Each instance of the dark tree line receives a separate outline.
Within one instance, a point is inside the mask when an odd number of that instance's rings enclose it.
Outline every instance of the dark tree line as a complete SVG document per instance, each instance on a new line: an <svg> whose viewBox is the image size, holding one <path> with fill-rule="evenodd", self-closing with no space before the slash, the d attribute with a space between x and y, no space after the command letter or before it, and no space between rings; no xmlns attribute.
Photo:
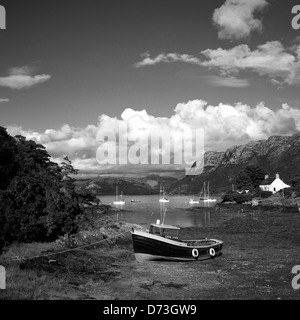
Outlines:
<svg viewBox="0 0 300 320"><path fill-rule="evenodd" d="M239 172L235 180L235 190L227 191L223 196L223 202L230 201L234 201L238 203L242 203L251 200L253 196L258 196L262 198L267 198L274 194L270 191L264 191L260 190L259 186L264 179L265 171L261 167L255 166L247 166ZM300 174L296 172L293 178L287 183L292 187L279 191L279 192L287 198L292 197L300 197ZM248 193L242 192L240 191L244 191L248 189Z"/></svg>
<svg viewBox="0 0 300 320"><path fill-rule="evenodd" d="M241 170L236 178L235 183L237 189L243 189L254 190L258 188L259 188L260 183L264 180L265 172L261 167L255 166L248 166Z"/></svg>
<svg viewBox="0 0 300 320"><path fill-rule="evenodd" d="M241 203L251 201L254 195L257 195L261 193L259 187L260 183L264 180L265 172L261 167L255 166L247 166L239 172L235 180L235 190L228 191L223 197L223 202L230 201L234 201L237 203ZM246 192L247 189L247 194Z"/></svg>
<svg viewBox="0 0 300 320"><path fill-rule="evenodd" d="M70 176L77 173L67 156L61 166L51 161L50 156L42 145L36 143L21 136L12 137L7 132L5 128L0 127L0 251L4 246L14 242L46 241L55 239L61 235L75 233L78 229L83 217L83 210L80 204L79 196L76 192L75 188L74 179Z"/></svg>

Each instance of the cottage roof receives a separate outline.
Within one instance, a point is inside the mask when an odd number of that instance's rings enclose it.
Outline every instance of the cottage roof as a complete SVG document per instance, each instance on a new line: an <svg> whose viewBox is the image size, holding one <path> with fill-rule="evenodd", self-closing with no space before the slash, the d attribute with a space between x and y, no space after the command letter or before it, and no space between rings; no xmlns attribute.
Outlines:
<svg viewBox="0 0 300 320"><path fill-rule="evenodd" d="M271 185L272 183L275 179L275 178L270 177L266 179L261 182L260 185Z"/></svg>

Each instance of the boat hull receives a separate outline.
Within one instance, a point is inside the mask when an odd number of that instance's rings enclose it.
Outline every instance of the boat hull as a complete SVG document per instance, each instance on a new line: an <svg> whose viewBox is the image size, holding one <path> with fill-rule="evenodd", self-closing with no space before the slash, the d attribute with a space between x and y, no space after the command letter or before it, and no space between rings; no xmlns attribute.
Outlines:
<svg viewBox="0 0 300 320"><path fill-rule="evenodd" d="M189 204L199 204L200 202L195 200L191 200L190 199Z"/></svg>
<svg viewBox="0 0 300 320"><path fill-rule="evenodd" d="M189 242L183 241L178 241L151 234L146 232L138 231L132 232L134 251L136 260L141 262L155 260L185 261L194 261L214 258L220 255L223 245L223 241L212 239L195 240ZM190 245L187 244L190 242Z"/></svg>
<svg viewBox="0 0 300 320"><path fill-rule="evenodd" d="M125 205L125 201L114 201L113 204L116 205Z"/></svg>

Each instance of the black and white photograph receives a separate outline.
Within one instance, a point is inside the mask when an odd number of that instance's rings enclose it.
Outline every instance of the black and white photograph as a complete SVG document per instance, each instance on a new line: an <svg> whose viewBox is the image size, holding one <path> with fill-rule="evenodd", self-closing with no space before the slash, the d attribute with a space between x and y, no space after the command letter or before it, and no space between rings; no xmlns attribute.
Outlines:
<svg viewBox="0 0 300 320"><path fill-rule="evenodd" d="M0 309L5 300L78 300L99 301L97 315L136 317L168 315L201 317L201 300L300 300L300 0L52 0L0 0Z"/></svg>

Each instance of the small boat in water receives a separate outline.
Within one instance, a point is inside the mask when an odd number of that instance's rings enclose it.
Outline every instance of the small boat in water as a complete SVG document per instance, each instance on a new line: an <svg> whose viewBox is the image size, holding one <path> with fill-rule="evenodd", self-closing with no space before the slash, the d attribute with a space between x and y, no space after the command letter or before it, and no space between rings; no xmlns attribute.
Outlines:
<svg viewBox="0 0 300 320"><path fill-rule="evenodd" d="M210 198L209 183L208 181L207 188L204 181L203 187L201 191L199 199L204 202L215 202L218 200L214 198ZM203 197L202 195L203 192Z"/></svg>
<svg viewBox="0 0 300 320"><path fill-rule="evenodd" d="M170 201L169 199L165 197L165 193L164 188L165 187L161 186L160 190L161 198L160 196L159 202L164 203L164 202L168 202Z"/></svg>
<svg viewBox="0 0 300 320"><path fill-rule="evenodd" d="M216 199L209 198L204 200L202 201L204 202L216 202Z"/></svg>
<svg viewBox="0 0 300 320"><path fill-rule="evenodd" d="M159 219L157 222L150 224L150 228L149 231L142 231L133 229L132 235L134 251L136 260L140 262L154 260L190 261L201 260L212 258L214 258L220 255L223 245L223 241L213 239L183 240L179 239L179 234L180 228L172 225L161 224Z"/></svg>
<svg viewBox="0 0 300 320"><path fill-rule="evenodd" d="M125 205L125 199L124 201L122 191L120 195L118 193L118 184L116 187L116 200L114 201L113 202L114 205Z"/></svg>
<svg viewBox="0 0 300 320"><path fill-rule="evenodd" d="M137 202L141 202L141 200L131 199L132 204L133 203Z"/></svg>
<svg viewBox="0 0 300 320"><path fill-rule="evenodd" d="M198 200L194 200L196 199L192 198L189 200L189 204L198 204L201 202Z"/></svg>
<svg viewBox="0 0 300 320"><path fill-rule="evenodd" d="M166 198L161 198L160 197L159 202L163 203L164 202L169 202L170 200Z"/></svg>

